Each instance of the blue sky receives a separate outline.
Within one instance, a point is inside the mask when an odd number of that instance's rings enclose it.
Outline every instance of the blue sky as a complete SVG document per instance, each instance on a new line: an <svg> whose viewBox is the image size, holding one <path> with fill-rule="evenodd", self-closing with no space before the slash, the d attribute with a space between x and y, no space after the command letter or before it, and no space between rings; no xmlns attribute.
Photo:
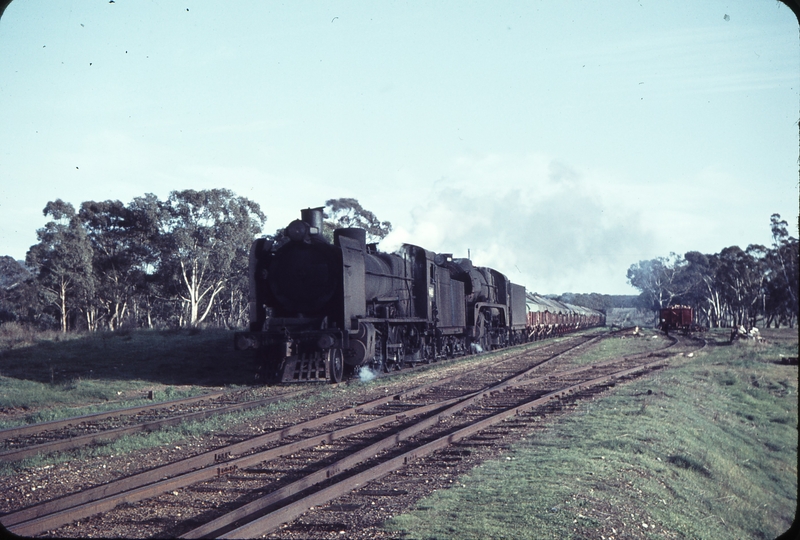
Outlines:
<svg viewBox="0 0 800 540"><path fill-rule="evenodd" d="M338 197L353 197L396 228L384 248L407 242L473 259L540 293L583 292L635 294L624 278L627 267L641 260L694 250L712 253L730 245L770 244L769 217L777 211L796 228L798 211L798 118L800 114L800 46L797 19L785 5L771 0L705 1L323 2L101 0L13 0L0 20L0 253L22 259L45 220L41 213L47 201L59 198L77 205L86 200L129 200L149 192L164 198L173 190L226 187L259 203L269 218L264 231L271 232L299 216L299 210Z"/></svg>

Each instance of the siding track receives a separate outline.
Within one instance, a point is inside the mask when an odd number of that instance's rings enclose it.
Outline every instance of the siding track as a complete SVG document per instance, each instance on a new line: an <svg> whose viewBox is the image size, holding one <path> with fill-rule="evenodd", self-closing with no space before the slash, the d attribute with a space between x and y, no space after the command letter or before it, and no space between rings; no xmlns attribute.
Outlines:
<svg viewBox="0 0 800 540"><path fill-rule="evenodd" d="M165 497L179 495L181 511L167 527L132 523L128 536L250 537L272 531L315 507L358 489L420 458L464 440L554 402L590 394L600 388L665 365L667 352L640 354L566 370L561 360L598 342L600 337L575 336L531 351L512 352L499 361L427 383L194 456L1 516L0 521L13 533L29 536L48 532L61 535L59 527L88 518L87 526L108 532L106 521L131 521L134 514L148 513L150 505L163 506Z"/></svg>

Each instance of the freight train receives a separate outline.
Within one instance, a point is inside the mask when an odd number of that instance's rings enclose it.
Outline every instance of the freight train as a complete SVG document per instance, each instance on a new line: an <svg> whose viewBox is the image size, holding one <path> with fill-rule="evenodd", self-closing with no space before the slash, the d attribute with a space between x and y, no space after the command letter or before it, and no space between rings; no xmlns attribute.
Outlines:
<svg viewBox="0 0 800 540"><path fill-rule="evenodd" d="M535 294L527 293L528 323L530 331L529 340L532 341L560 335L582 328L598 326L604 326L606 321L604 313L588 308L561 302Z"/></svg>
<svg viewBox="0 0 800 540"><path fill-rule="evenodd" d="M602 314L564 306L560 309L528 309L537 305L536 297L526 295L525 289L494 269L474 266L469 259L434 253L418 246L406 244L394 253L381 253L375 244L366 244L366 231L357 227L334 230L332 244L323 234L323 207L301 210L301 218L288 224L280 241L261 238L252 243L250 258L250 329L235 335L236 350L255 350L258 377L266 382L341 381L345 375L365 367L381 373L444 358L491 350L563 333L583 327L604 324Z"/></svg>

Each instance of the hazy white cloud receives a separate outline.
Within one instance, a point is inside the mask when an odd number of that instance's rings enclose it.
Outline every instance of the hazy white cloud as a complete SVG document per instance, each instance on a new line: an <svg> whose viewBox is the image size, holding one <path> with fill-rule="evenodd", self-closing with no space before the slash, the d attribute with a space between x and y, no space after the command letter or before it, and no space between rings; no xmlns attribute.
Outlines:
<svg viewBox="0 0 800 540"><path fill-rule="evenodd" d="M797 30L795 17L782 4L742 3L732 12L724 2L684 2L680 8L654 3L520 3L503 9L488 1L458 8L439 2L420 10L401 3L376 3L368 10L344 7L335 25L322 4L299 10L293 5L246 1L224 10L179 10L156 3L118 3L114 10L95 3L56 3L13 2L2 19L0 67L3 79L0 119L0 253L22 257L44 221L40 209L57 197L77 205L86 200L118 199L126 202L149 191L163 198L172 190L227 188L260 204L269 218L264 231L271 232L299 216L300 209L340 197L353 197L396 228L390 241L414 243L438 251L471 256L540 292L628 291L624 271L635 261L692 249L713 253L727 246L769 242L768 216L776 211L792 222L797 214Z"/></svg>
<svg viewBox="0 0 800 540"><path fill-rule="evenodd" d="M383 249L390 249L402 242L409 242L437 252L451 252L456 257L467 257L468 251L476 264L495 268L505 273L514 281L540 292L630 292L625 284L625 272L631 263L630 247L651 243L654 236L642 227L640 216L635 209L608 203L582 174L567 165L540 155L531 155L516 159L510 156L493 155L478 159L464 158L457 160L446 178L436 183L425 200L414 207L409 227L398 227L382 244Z"/></svg>
<svg viewBox="0 0 800 540"><path fill-rule="evenodd" d="M442 177L411 207L410 218L401 222L381 246L389 251L405 241L436 252L453 253L455 257L466 257L469 252L475 264L493 267L532 290L544 293L576 292L635 293L626 280L626 270L638 261L693 250L714 253L729 245L769 244L769 211L753 211L769 207L771 192L756 183L750 183L714 166L658 183L632 179L614 171L582 170L540 153L521 156L493 154L481 157L463 156L455 160Z"/></svg>

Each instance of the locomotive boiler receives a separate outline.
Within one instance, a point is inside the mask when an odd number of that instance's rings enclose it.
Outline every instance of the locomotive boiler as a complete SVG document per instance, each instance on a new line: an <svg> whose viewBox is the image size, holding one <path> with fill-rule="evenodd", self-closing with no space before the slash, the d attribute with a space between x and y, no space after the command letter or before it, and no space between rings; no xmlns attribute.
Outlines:
<svg viewBox="0 0 800 540"><path fill-rule="evenodd" d="M323 234L323 208L302 209L300 219L288 224L280 241L257 239L250 252L250 331L235 334L236 349L255 351L258 376L266 381L341 381L345 373L365 367L382 373L443 358L500 348L534 339L540 334L529 325L525 289L494 269L474 266L469 259L454 259L451 254L437 254L415 245L405 244L394 253L379 252L375 244L366 244L366 231L355 227L334 230L332 244Z"/></svg>

